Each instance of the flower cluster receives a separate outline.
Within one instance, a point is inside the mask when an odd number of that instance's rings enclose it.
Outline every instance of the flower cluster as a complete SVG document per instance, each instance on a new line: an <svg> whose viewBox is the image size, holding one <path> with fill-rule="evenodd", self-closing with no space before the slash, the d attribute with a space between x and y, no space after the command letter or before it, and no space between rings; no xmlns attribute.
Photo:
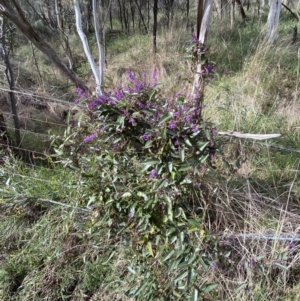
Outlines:
<svg viewBox="0 0 300 301"><path fill-rule="evenodd" d="M124 87L118 86L117 88L104 91L102 95L97 97L86 96L82 91L78 91L80 101L85 97L87 106L90 112L89 116L93 116L92 126L83 140L86 144L95 143L100 146L99 152L109 148L115 152L133 152L146 159L154 156L153 165L149 165L148 175L152 180L163 176L170 175L175 179L174 170L187 169L186 165L197 165L200 173L204 160L213 160L215 143L213 137L216 132L216 128L212 128L202 121L201 114L203 108L196 105L192 97L186 97L181 93L177 93L172 97L165 99L160 97L157 82L157 73L153 70L151 83L146 83L145 76L139 77L131 71L127 73L129 84ZM201 187L196 180L195 188ZM179 181L181 177L177 171Z"/></svg>

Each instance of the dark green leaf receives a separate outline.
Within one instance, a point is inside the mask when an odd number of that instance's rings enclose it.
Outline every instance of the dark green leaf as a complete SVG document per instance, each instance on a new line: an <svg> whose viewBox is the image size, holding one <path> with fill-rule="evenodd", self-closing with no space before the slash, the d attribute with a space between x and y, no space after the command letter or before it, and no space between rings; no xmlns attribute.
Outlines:
<svg viewBox="0 0 300 301"><path fill-rule="evenodd" d="M188 275L188 271L183 271L185 272L180 273L174 280L175 283L182 280L183 279Z"/></svg>
<svg viewBox="0 0 300 301"><path fill-rule="evenodd" d="M246 287L247 287L247 283L243 283L239 285L234 289L234 292L237 293Z"/></svg>
<svg viewBox="0 0 300 301"><path fill-rule="evenodd" d="M188 274L188 280L187 285L190 286L195 277L195 272L193 268L190 268Z"/></svg>
<svg viewBox="0 0 300 301"><path fill-rule="evenodd" d="M164 262L168 260L175 252L174 248L173 250L172 250L163 258L162 262Z"/></svg>
<svg viewBox="0 0 300 301"><path fill-rule="evenodd" d="M208 293L216 288L218 285L217 283L209 283L211 284L206 284L201 287L201 292L206 293Z"/></svg>
<svg viewBox="0 0 300 301"><path fill-rule="evenodd" d="M164 116L163 116L159 122L159 126L160 125L163 123L164 123L169 120L173 117L173 113L171 112L166 113Z"/></svg>

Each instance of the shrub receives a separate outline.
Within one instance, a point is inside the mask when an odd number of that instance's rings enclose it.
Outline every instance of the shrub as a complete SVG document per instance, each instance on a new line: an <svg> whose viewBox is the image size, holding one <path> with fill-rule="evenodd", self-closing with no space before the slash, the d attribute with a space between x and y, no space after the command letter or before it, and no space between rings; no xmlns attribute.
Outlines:
<svg viewBox="0 0 300 301"><path fill-rule="evenodd" d="M127 239L133 255L127 268L132 275L132 288L127 294L141 300L166 298L173 299L169 295L180 297L190 296L193 288L193 296L213 289L215 285L196 286L195 282L202 268L213 267L213 261L207 250L208 245L214 245L214 238L210 237L204 240L204 231L199 235L202 211L200 201L204 199L203 188L205 184L205 173L211 164L217 149L214 139L215 130L209 122L204 122L201 117L201 108L195 107L192 99L179 93L168 99L160 98L160 86L156 81L156 75L153 71L151 84L146 83L145 76L139 77L128 71L129 83L127 87L108 89L99 97L87 95L79 89L79 98L75 101L87 104L87 108L79 128L66 139L59 152L63 149L68 149L74 164L79 167L86 185L86 196L85 205L93 207L94 213L92 217L89 231L94 232L104 224L110 227L109 235ZM71 159L66 159L68 165Z"/></svg>

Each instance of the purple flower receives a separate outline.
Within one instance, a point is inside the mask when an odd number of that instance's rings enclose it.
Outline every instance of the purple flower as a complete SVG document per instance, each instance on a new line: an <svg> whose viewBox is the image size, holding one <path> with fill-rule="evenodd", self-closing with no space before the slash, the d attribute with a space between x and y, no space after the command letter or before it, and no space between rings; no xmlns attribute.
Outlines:
<svg viewBox="0 0 300 301"><path fill-rule="evenodd" d="M213 268L218 268L218 266L216 262L212 262L211 264Z"/></svg>
<svg viewBox="0 0 300 301"><path fill-rule="evenodd" d="M87 93L82 89L80 88L76 88L76 91L79 97L74 100L76 101L74 101L76 104L80 102L82 100L87 97Z"/></svg>
<svg viewBox="0 0 300 301"><path fill-rule="evenodd" d="M97 108L97 104L94 100L90 100L90 101L88 106L90 110L91 108L93 110Z"/></svg>
<svg viewBox="0 0 300 301"><path fill-rule="evenodd" d="M126 117L129 117L130 115L128 109L129 108L125 109L121 109L122 114Z"/></svg>
<svg viewBox="0 0 300 301"><path fill-rule="evenodd" d="M128 122L132 125L136 124L135 123L135 119L131 117Z"/></svg>
<svg viewBox="0 0 300 301"><path fill-rule="evenodd" d="M218 133L216 128L212 128L211 131L212 135L217 135L217 133Z"/></svg>
<svg viewBox="0 0 300 301"><path fill-rule="evenodd" d="M78 87L77 86L76 91L81 97L86 97L87 96L86 92L82 89Z"/></svg>
<svg viewBox="0 0 300 301"><path fill-rule="evenodd" d="M136 79L136 78L134 74L130 69L127 73L128 78L130 82L134 83Z"/></svg>
<svg viewBox="0 0 300 301"><path fill-rule="evenodd" d="M295 242L292 241L288 243L288 247L291 249L294 249L296 246Z"/></svg>
<svg viewBox="0 0 300 301"><path fill-rule="evenodd" d="M192 40L194 42L199 42L198 38L195 33L193 33Z"/></svg>
<svg viewBox="0 0 300 301"><path fill-rule="evenodd" d="M196 133L198 130L198 125L194 124L191 125L191 126L193 133Z"/></svg>
<svg viewBox="0 0 300 301"><path fill-rule="evenodd" d="M157 71L155 68L152 73L152 87L154 88L157 84Z"/></svg>
<svg viewBox="0 0 300 301"><path fill-rule="evenodd" d="M148 140L151 138L151 135L147 133L143 134L142 138L147 141Z"/></svg>
<svg viewBox="0 0 300 301"><path fill-rule="evenodd" d="M107 103L109 99L106 95L103 95L99 96L97 100L98 104L101 104L99 105Z"/></svg>
<svg viewBox="0 0 300 301"><path fill-rule="evenodd" d="M153 169L150 174L150 178L152 179L157 177L158 173L156 169Z"/></svg>
<svg viewBox="0 0 300 301"><path fill-rule="evenodd" d="M115 92L115 97L118 101L124 98L124 94L122 90L121 89L117 89Z"/></svg>
<svg viewBox="0 0 300 301"><path fill-rule="evenodd" d="M173 115L175 118L179 118L180 116L180 111L178 110L179 111L175 111Z"/></svg>
<svg viewBox="0 0 300 301"><path fill-rule="evenodd" d="M98 134L94 133L88 136L83 140L85 142L83 143L88 143L95 139L97 136L97 135Z"/></svg>
<svg viewBox="0 0 300 301"><path fill-rule="evenodd" d="M184 121L188 123L192 121L193 117L191 115L187 115L184 119Z"/></svg>
<svg viewBox="0 0 300 301"><path fill-rule="evenodd" d="M201 188L201 184L202 183L198 182L194 184L196 185L195 186L200 189Z"/></svg>
<svg viewBox="0 0 300 301"><path fill-rule="evenodd" d="M138 93L142 91L145 87L145 84L142 82L138 80L136 80L134 85L133 92Z"/></svg>
<svg viewBox="0 0 300 301"><path fill-rule="evenodd" d="M140 101L138 101L138 104L141 109L146 109L146 105L144 104Z"/></svg>
<svg viewBox="0 0 300 301"><path fill-rule="evenodd" d="M169 124L169 129L173 130L174 129L176 128L176 123L173 119Z"/></svg>
<svg viewBox="0 0 300 301"><path fill-rule="evenodd" d="M205 67L206 73L212 73L214 68L214 66L212 65L208 65Z"/></svg>

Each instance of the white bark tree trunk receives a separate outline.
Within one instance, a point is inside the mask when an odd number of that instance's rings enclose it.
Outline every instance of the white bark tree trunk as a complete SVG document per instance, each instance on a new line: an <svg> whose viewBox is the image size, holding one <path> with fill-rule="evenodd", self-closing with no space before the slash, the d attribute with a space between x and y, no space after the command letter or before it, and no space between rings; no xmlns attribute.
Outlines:
<svg viewBox="0 0 300 301"><path fill-rule="evenodd" d="M81 13L78 0L74 0L75 13L76 21L76 28L79 36L83 45L84 51L87 58L96 82L96 94L98 95L102 95L102 88L101 90L102 82L102 78L100 69L101 70L103 70L103 65L99 66L99 69L98 69L94 59L90 50L87 38L82 29ZM95 31L97 31L96 24L95 25ZM100 56L99 60L101 60L102 56L101 54ZM95 7L94 4L95 1L93 1L93 7ZM97 39L97 44L98 42L98 37ZM97 38L97 34L96 32L96 36ZM99 50L100 54L101 50ZM96 18L95 15L94 18Z"/></svg>
<svg viewBox="0 0 300 301"><path fill-rule="evenodd" d="M277 32L278 28L280 14L282 2L282 0L271 0L270 4L270 8L266 27L266 38L267 42L272 43L273 43L277 36Z"/></svg>
<svg viewBox="0 0 300 301"><path fill-rule="evenodd" d="M199 42L197 46L197 48L195 54L194 54L197 60L196 67L195 66L196 71L193 84L192 95L195 100L197 99L198 104L201 108L203 104L204 92L204 80L202 72L201 48L205 45L209 27L210 25L212 13L213 5L213 0L206 0L204 4L203 12L202 17L201 24L198 37L197 37ZM201 5L201 2L198 4ZM200 14L202 13L201 11Z"/></svg>
<svg viewBox="0 0 300 301"><path fill-rule="evenodd" d="M103 48L101 42L100 35L100 31L99 24L97 16L97 9L96 0L92 0L94 1L92 2L93 8L94 26L98 50L99 60L99 69L101 84L103 83L103 73L104 61ZM100 1L99 5L101 8L101 0Z"/></svg>

